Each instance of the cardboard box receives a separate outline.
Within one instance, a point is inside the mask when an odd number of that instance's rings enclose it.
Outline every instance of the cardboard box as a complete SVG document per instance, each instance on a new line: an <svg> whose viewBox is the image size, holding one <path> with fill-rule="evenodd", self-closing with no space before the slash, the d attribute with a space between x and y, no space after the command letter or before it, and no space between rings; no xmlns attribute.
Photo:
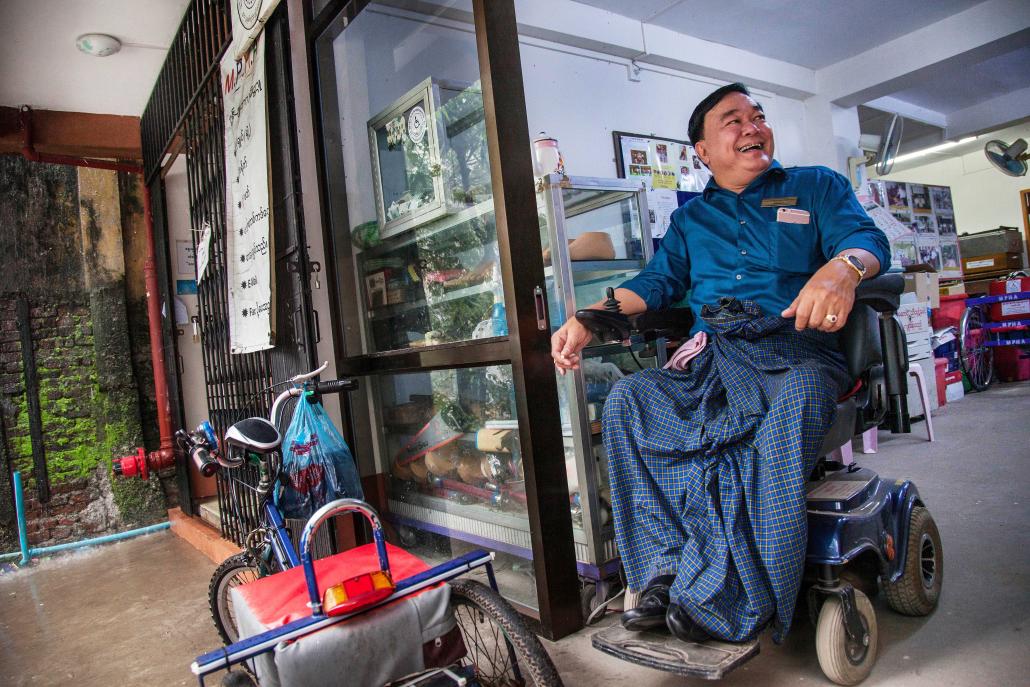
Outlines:
<svg viewBox="0 0 1030 687"><path fill-rule="evenodd" d="M939 295L944 296L959 295L966 294L965 282L960 281L939 286Z"/></svg>
<svg viewBox="0 0 1030 687"><path fill-rule="evenodd" d="M940 304L940 296L939 275L935 272L912 272L904 274L905 284L904 292L909 293L915 293L918 300L926 304L931 308L937 308Z"/></svg>
<svg viewBox="0 0 1030 687"><path fill-rule="evenodd" d="M998 227L997 229L969 234L964 234L958 237L961 255L969 257L989 256L1000 253L1022 253L1023 243L1021 231L1014 227Z"/></svg>
<svg viewBox="0 0 1030 687"><path fill-rule="evenodd" d="M1022 268L1022 254L1015 252L1008 252L981 256L970 257L963 255L962 260L962 267L964 275L971 275L981 273L1017 270Z"/></svg>

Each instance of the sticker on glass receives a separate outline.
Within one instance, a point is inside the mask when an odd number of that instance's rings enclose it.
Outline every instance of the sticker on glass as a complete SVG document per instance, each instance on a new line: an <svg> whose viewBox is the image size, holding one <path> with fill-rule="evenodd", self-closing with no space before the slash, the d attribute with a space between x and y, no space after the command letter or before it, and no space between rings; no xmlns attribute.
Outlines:
<svg viewBox="0 0 1030 687"><path fill-rule="evenodd" d="M408 135L411 141L415 144L420 144L426 134L426 114L424 110L421 106L416 106L409 112L407 125Z"/></svg>

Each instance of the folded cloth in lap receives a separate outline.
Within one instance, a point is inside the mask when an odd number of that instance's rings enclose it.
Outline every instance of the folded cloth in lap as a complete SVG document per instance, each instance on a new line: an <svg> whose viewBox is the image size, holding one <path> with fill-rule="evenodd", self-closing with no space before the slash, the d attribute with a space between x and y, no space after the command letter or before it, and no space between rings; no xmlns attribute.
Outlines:
<svg viewBox="0 0 1030 687"><path fill-rule="evenodd" d="M683 371L687 369L689 361L696 356L704 349L707 344L707 333L704 331L699 331L695 336L682 344L664 366L664 369L672 369L676 371Z"/></svg>

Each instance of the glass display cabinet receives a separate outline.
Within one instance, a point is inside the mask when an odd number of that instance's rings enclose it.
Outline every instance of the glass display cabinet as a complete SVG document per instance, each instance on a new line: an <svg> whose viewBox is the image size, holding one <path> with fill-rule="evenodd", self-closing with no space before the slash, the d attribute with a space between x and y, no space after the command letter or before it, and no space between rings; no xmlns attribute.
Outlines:
<svg viewBox="0 0 1030 687"><path fill-rule="evenodd" d="M653 255L645 191L640 183L623 179L607 179L550 175L538 181L538 205L541 209L545 267L551 328L553 332L578 309L604 300L606 287L614 287L638 273ZM661 341L650 347L592 343L583 350L581 368L558 378L564 458L567 471L577 560L580 575L587 584L584 588L585 612L607 596L609 580L617 576L618 564L611 514L606 455L601 436L601 412L609 391L617 380L640 369L665 363L665 348Z"/></svg>
<svg viewBox="0 0 1030 687"><path fill-rule="evenodd" d="M405 544L429 559L452 556L464 546L482 546L502 553L499 569L507 596L529 607L535 603L531 545L511 367L498 365L379 375L374 382L373 424L379 427L380 469L386 474L387 519L396 526ZM360 256L365 278L385 272L386 296L373 289L365 293L371 344L377 351L500 335L504 324L491 211L481 210L483 204L409 229ZM539 180L538 207L552 332L574 311L603 299L604 290L636 274L652 255L643 186L627 181L552 176ZM569 499L579 573L586 582L584 602L602 598L618 569L611 518L606 461L600 433L601 408L613 383L626 374L656 363L656 352L610 344L588 346L581 369L558 379L564 444L549 459L565 461L569 485ZM439 256L451 260L454 266L429 265ZM410 282L391 287L397 273ZM451 269L446 278L432 275Z"/></svg>

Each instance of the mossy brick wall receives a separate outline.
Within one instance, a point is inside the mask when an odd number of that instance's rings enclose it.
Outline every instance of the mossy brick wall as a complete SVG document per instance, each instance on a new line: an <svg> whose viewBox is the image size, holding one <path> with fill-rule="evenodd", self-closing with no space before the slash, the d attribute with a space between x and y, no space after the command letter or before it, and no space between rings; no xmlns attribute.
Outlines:
<svg viewBox="0 0 1030 687"><path fill-rule="evenodd" d="M29 163L15 157L0 156L0 252L4 257L5 280L0 292L0 416L7 434L6 468L22 471L30 544L37 547L76 540L162 520L167 504L159 481L111 479L111 457L132 453L141 442L140 401L133 362L140 337L127 320L125 275L95 266L106 257L97 250L110 251L112 230L121 250L120 215L137 203L120 197L134 187L94 176L81 177L73 167ZM15 289L28 298L47 468L51 491L49 501L40 503L32 470L32 452L21 346L16 320ZM0 520L0 544L10 550L17 540L11 522ZM104 203L115 205L114 213L104 211ZM142 282L141 272L128 277ZM130 291L138 293L143 289L134 284Z"/></svg>

